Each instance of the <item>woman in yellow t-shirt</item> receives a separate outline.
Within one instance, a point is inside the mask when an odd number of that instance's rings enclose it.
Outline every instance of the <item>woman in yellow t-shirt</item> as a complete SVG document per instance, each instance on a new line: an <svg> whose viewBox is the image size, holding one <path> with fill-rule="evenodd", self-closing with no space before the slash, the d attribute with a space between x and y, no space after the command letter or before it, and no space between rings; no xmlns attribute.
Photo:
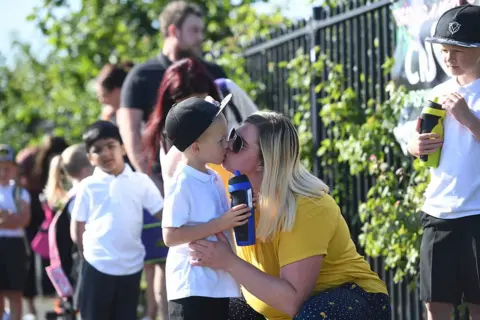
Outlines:
<svg viewBox="0 0 480 320"><path fill-rule="evenodd" d="M217 243L201 240L189 245L192 250L192 264L229 271L242 287L246 303L239 300L232 304L231 319L247 319L235 315L261 313L265 319L285 320L294 318L299 320L330 319L344 320L390 319L390 306L386 286L372 270L363 257L358 254L350 236L348 228L338 206L328 192L328 187L304 168L299 162L299 140L293 125L286 117L274 112L258 112L248 117L244 122L230 137L230 146L223 167L232 172L237 169L248 176L255 190L259 191L256 217L256 245L237 247L237 256L223 240Z"/></svg>

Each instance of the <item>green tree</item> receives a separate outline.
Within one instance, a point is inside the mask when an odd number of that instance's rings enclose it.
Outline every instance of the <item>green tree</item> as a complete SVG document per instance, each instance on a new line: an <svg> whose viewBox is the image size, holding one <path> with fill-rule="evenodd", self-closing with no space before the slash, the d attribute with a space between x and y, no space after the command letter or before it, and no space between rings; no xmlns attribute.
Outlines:
<svg viewBox="0 0 480 320"><path fill-rule="evenodd" d="M0 121L0 130L6 139L18 148L41 137L49 127L54 127L55 133L66 136L70 141L77 141L86 125L95 120L100 111L91 83L104 63L132 60L138 64L158 54L162 41L158 26L157 16L169 1L165 0L150 1L136 0L115 1L101 0L82 0L80 7L73 7L71 1L61 0L44 0L34 10L28 19L34 22L46 37L51 49L49 54L44 58L40 59L32 54L29 45L19 43L15 45L17 53L12 67L8 68L3 64L0 68L0 93L2 100L0 107L3 116ZM206 11L206 34L205 51L210 52L206 59L213 59L224 67L228 75L242 87L254 96L258 87L250 82L244 68L244 61L241 56L242 47L256 36L263 35L267 36L271 28L288 23L279 13L271 15L257 14L251 5L255 0L236 1L234 5L228 0L214 0L204 1L196 0Z"/></svg>

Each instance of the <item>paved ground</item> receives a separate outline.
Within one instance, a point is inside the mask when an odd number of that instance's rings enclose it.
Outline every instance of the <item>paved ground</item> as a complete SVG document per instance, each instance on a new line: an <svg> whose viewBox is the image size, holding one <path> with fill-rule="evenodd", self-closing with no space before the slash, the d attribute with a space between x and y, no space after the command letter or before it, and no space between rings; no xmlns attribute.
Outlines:
<svg viewBox="0 0 480 320"><path fill-rule="evenodd" d="M45 312L53 310L54 306L54 299L52 298L46 298L40 297L35 300L35 305L37 309L38 316L36 317L26 315L26 312L28 312L28 309L26 304L24 301L23 307L24 315L25 315L23 319L26 320L44 320L45 318Z"/></svg>

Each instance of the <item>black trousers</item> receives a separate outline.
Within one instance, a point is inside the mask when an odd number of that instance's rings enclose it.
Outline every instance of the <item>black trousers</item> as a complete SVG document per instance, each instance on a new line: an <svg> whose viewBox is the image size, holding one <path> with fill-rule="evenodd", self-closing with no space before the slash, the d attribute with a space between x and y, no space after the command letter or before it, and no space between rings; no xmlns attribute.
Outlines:
<svg viewBox="0 0 480 320"><path fill-rule="evenodd" d="M140 291L140 286L141 270L135 274L122 276L116 276L105 274L99 271L92 266L87 261L83 260L83 269L81 281L80 308L81 318L87 320L133 320L137 319L137 308Z"/></svg>
<svg viewBox="0 0 480 320"><path fill-rule="evenodd" d="M174 300L168 302L169 320L228 320L229 304L230 298L216 298L193 296L190 297Z"/></svg>

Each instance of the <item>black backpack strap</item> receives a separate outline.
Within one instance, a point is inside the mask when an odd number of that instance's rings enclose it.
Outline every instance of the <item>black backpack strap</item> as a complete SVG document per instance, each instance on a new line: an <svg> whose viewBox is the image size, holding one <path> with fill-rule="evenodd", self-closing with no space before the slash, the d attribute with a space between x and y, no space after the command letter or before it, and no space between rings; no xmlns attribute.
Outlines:
<svg viewBox="0 0 480 320"><path fill-rule="evenodd" d="M237 107L234 103L232 98L229 104L229 108L233 113L237 123L242 123L243 119ZM221 91L223 97L225 97L230 93L227 87L226 79L224 78L220 78L222 79L217 79L216 82L218 84ZM223 109L226 110L226 109L227 108Z"/></svg>

